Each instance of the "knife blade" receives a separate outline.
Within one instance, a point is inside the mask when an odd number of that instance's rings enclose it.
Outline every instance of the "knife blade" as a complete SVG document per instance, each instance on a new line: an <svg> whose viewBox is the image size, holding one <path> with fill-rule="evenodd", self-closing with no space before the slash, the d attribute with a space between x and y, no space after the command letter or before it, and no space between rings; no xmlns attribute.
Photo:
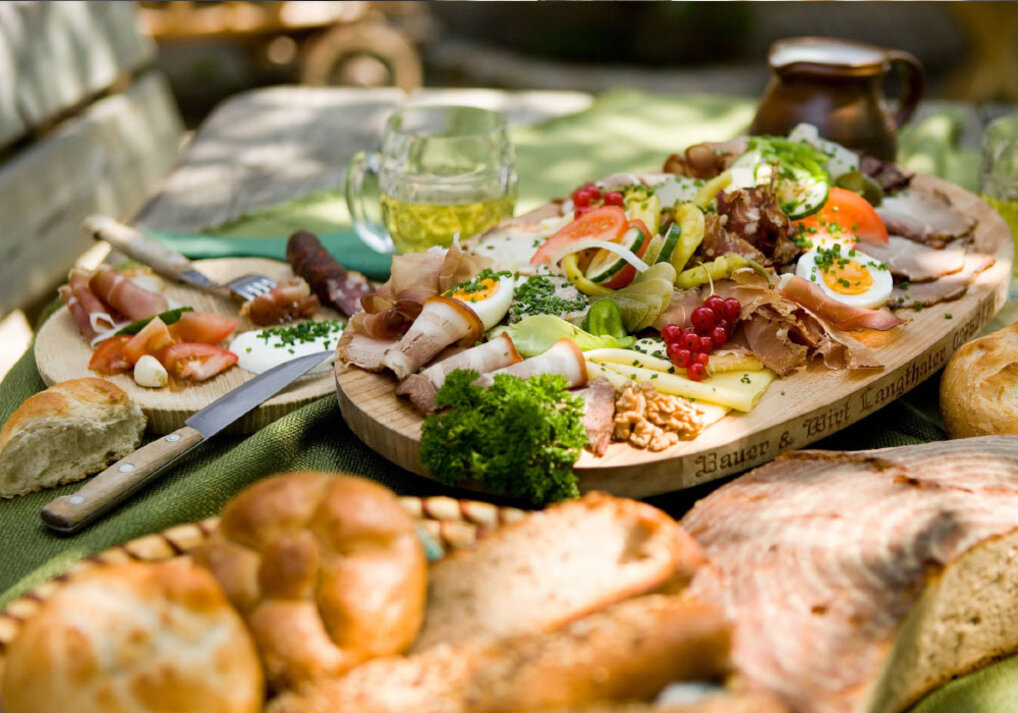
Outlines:
<svg viewBox="0 0 1018 713"><path fill-rule="evenodd" d="M296 358L279 365L253 378L222 396L208 406L189 417L182 428L163 436L136 450L94 477L72 495L60 496L49 503L41 512L42 521L50 529L63 534L73 533L92 521L162 474L183 455L215 435L300 377L333 356L333 351L322 351Z"/></svg>

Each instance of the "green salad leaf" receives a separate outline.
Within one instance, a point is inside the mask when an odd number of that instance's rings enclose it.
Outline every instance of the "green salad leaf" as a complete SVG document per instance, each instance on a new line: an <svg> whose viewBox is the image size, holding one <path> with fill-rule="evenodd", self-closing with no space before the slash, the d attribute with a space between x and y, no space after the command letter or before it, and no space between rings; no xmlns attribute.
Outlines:
<svg viewBox="0 0 1018 713"><path fill-rule="evenodd" d="M495 374L491 388L472 384L479 376L477 371L457 369L449 373L436 398L437 411L426 418L422 426L421 462L446 485L456 485L468 480L478 480L488 491L526 499L537 505L578 497L579 493L573 467L587 441L583 422L583 398L568 392L565 378L557 374L537 375L526 381L510 374Z"/></svg>

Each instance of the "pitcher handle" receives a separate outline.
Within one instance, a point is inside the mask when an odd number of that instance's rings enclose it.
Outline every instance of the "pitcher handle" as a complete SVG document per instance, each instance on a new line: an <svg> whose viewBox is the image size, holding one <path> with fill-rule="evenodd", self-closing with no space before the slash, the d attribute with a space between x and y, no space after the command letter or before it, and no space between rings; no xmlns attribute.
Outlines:
<svg viewBox="0 0 1018 713"><path fill-rule="evenodd" d="M374 151L361 151L353 157L347 167L345 183L345 197L354 228L359 238L369 247L378 253L389 254L395 251L394 244L384 225L368 216L367 201L377 205L379 201L378 181L379 167L379 154ZM371 183L373 196L365 196L365 182Z"/></svg>
<svg viewBox="0 0 1018 713"><path fill-rule="evenodd" d="M922 96L925 83L925 75L923 67L917 58L910 53L899 50L887 50L887 57L893 66L896 65L900 66L904 77L904 86L899 101L899 107L895 117L896 128L899 128L909 120Z"/></svg>

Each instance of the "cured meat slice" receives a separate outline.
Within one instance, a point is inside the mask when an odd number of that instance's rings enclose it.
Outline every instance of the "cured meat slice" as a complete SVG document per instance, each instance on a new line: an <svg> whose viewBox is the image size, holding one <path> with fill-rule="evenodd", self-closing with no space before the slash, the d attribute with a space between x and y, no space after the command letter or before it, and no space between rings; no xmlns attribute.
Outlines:
<svg viewBox="0 0 1018 713"><path fill-rule="evenodd" d="M90 278L89 287L101 300L131 320L144 319L167 311L168 303L163 295L144 289L122 274L107 267L100 267Z"/></svg>
<svg viewBox="0 0 1018 713"><path fill-rule="evenodd" d="M1014 593L1018 588L1018 569L1013 565L1018 545L1018 437L991 436L861 452L806 451L791 453L724 486L697 503L681 522L703 547L712 566L699 571L690 588L693 596L720 603L735 625L734 662L737 674L780 695L795 713L898 713L941 683L1018 649Z"/></svg>
<svg viewBox="0 0 1018 713"><path fill-rule="evenodd" d="M459 300L437 296L426 300L419 316L400 341L388 350L383 358L383 365L391 369L400 380L405 378L426 364L446 347L456 343L467 344L479 340L483 334L483 324L474 311Z"/></svg>
<svg viewBox="0 0 1018 713"><path fill-rule="evenodd" d="M975 220L955 209L943 194L933 191L911 189L905 192L886 198L876 210L888 231L906 238L938 248L943 247L950 241L970 235L975 226Z"/></svg>
<svg viewBox="0 0 1018 713"><path fill-rule="evenodd" d="M670 173L696 178L706 179L715 177L728 168L742 154L748 149L748 137L738 137L725 142L706 142L693 145L687 148L682 155L672 154L665 160L663 172Z"/></svg>
<svg viewBox="0 0 1018 713"><path fill-rule="evenodd" d="M279 324L313 316L319 308L319 300L317 296L311 295L308 283L300 277L294 277L282 281L266 294L255 297L241 306L240 315L249 317L255 325L264 326Z"/></svg>
<svg viewBox="0 0 1018 713"><path fill-rule="evenodd" d="M348 270L333 258L314 234L304 231L298 231L289 237L286 248L286 257L296 275L306 280L321 303L333 307L348 317L360 311L360 299L373 292L374 288L364 275L355 271Z"/></svg>
<svg viewBox="0 0 1018 713"><path fill-rule="evenodd" d="M865 248L866 255L886 264L894 276L916 283L932 281L940 277L958 272L963 268L965 259L965 248L957 243L946 244L942 249L933 248L897 235L889 235L889 240L887 244L866 243Z"/></svg>
<svg viewBox="0 0 1018 713"><path fill-rule="evenodd" d="M692 311L703 304L703 298L697 289L682 290L676 289L673 293L669 304L657 318L652 326L659 331L669 324L675 324L683 328L691 326L691 317Z"/></svg>
<svg viewBox="0 0 1018 713"><path fill-rule="evenodd" d="M960 271L940 278L933 282L914 284L902 282L893 288L888 306L893 309L925 307L942 302L960 299L966 292L968 287L977 276L995 263L995 257L978 254L970 254L965 257L964 266Z"/></svg>
<svg viewBox="0 0 1018 713"><path fill-rule="evenodd" d="M383 361L386 351L395 344L395 340L377 339L356 332L348 328L344 332L337 346L337 358L347 363L372 371L377 371L383 368Z"/></svg>
<svg viewBox="0 0 1018 713"><path fill-rule="evenodd" d="M779 284L781 294L828 321L835 327L842 330L853 331L864 329L888 330L904 322L885 309L867 309L851 306L830 297L817 285L801 277L793 275L784 275Z"/></svg>
<svg viewBox="0 0 1018 713"><path fill-rule="evenodd" d="M508 334L504 334L486 343L464 350L435 363L418 374L412 374L399 384L396 389L397 395L407 395L416 408L425 413L432 413L435 409L435 396L443 384L448 373L456 369L470 369L482 374L502 368L521 361L522 357L517 352Z"/></svg>
<svg viewBox="0 0 1018 713"><path fill-rule="evenodd" d="M571 339L564 338L557 341L545 352L512 365L482 375L475 383L486 386L491 384L496 374L507 373L525 380L540 374L559 374L565 378L569 387L582 386L587 383L587 373L586 362L580 349Z"/></svg>
<svg viewBox="0 0 1018 713"><path fill-rule="evenodd" d="M577 393L584 398L584 407L583 424L587 433L588 441L587 448L597 456L602 456L610 444L614 426L614 419L616 407L616 395L615 388L607 378L599 377L590 382L587 387Z"/></svg>

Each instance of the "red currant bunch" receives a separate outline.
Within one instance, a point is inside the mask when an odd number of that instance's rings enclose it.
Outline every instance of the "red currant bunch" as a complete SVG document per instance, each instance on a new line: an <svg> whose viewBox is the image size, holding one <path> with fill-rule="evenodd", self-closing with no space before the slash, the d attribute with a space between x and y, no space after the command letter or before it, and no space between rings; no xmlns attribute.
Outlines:
<svg viewBox="0 0 1018 713"><path fill-rule="evenodd" d="M683 328L675 324L669 324L662 331L668 355L677 368L685 368L689 379L699 382L706 377L709 358L714 349L723 347L730 338L738 321L741 308L739 301L734 298L724 299L713 294L705 300L704 304L693 309L690 317L691 327Z"/></svg>
<svg viewBox="0 0 1018 713"><path fill-rule="evenodd" d="M586 213L602 205L615 204L607 202L609 197L615 200L614 196L618 196L619 200L618 205L622 206L621 193L610 193L603 195L600 189L592 183L588 183L579 188L571 194L574 208L574 219L577 219Z"/></svg>

